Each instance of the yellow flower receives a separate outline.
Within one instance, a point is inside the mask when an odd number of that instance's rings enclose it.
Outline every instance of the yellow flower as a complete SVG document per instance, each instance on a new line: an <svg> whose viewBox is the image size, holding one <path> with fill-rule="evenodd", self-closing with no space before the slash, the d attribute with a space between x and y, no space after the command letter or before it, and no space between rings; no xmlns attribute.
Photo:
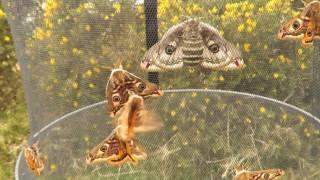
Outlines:
<svg viewBox="0 0 320 180"><path fill-rule="evenodd" d="M253 28L249 26L247 28L247 32L250 33L253 31Z"/></svg>
<svg viewBox="0 0 320 180"><path fill-rule="evenodd" d="M262 105L259 109L259 110L261 113L265 113L266 112L266 108L263 106Z"/></svg>
<svg viewBox="0 0 320 180"><path fill-rule="evenodd" d="M8 36L4 36L4 41L6 42L10 42L11 38Z"/></svg>
<svg viewBox="0 0 320 180"><path fill-rule="evenodd" d="M56 62L55 58L50 58L49 63L52 65L56 64Z"/></svg>
<svg viewBox="0 0 320 180"><path fill-rule="evenodd" d="M185 108L186 105L186 101L184 100L182 100L180 104L181 109L182 108Z"/></svg>
<svg viewBox="0 0 320 180"><path fill-rule="evenodd" d="M300 125L301 124L305 122L305 118L303 116L299 115L298 118L298 120L300 121Z"/></svg>
<svg viewBox="0 0 320 180"><path fill-rule="evenodd" d="M85 28L85 30L89 32L90 30L91 32L91 26L90 25L86 25Z"/></svg>
<svg viewBox="0 0 320 180"><path fill-rule="evenodd" d="M0 9L0 18L7 16L6 15L2 9Z"/></svg>
<svg viewBox="0 0 320 180"><path fill-rule="evenodd" d="M210 12L208 13L212 15L217 13L218 11L217 7L213 6L215 7L211 8L208 12Z"/></svg>
<svg viewBox="0 0 320 180"><path fill-rule="evenodd" d="M171 111L171 116L174 117L176 116L176 112L175 111Z"/></svg>
<svg viewBox="0 0 320 180"><path fill-rule="evenodd" d="M50 170L53 171L55 171L57 167L56 166L55 164L51 164L50 166Z"/></svg>
<svg viewBox="0 0 320 180"><path fill-rule="evenodd" d="M303 63L300 64L300 69L303 70L305 70L307 68L305 64Z"/></svg>
<svg viewBox="0 0 320 180"><path fill-rule="evenodd" d="M43 40L44 39L46 35L45 36L45 32L42 28L38 27L37 27L33 33L32 37L33 35L33 38L40 40Z"/></svg>
<svg viewBox="0 0 320 180"><path fill-rule="evenodd" d="M93 69L96 73L100 73L101 71L99 68L95 67Z"/></svg>
<svg viewBox="0 0 320 180"><path fill-rule="evenodd" d="M89 60L90 64L94 65L98 63L97 62L95 58L93 57L92 56Z"/></svg>
<svg viewBox="0 0 320 180"><path fill-rule="evenodd" d="M239 25L237 29L239 32L243 32L243 31L245 27L246 26L242 23L240 24Z"/></svg>
<svg viewBox="0 0 320 180"><path fill-rule="evenodd" d="M179 17L175 15L175 17L174 15L171 19L171 22L175 24L179 21Z"/></svg>
<svg viewBox="0 0 320 180"><path fill-rule="evenodd" d="M72 85L73 88L76 89L78 88L78 83L76 82L75 81Z"/></svg>
<svg viewBox="0 0 320 180"><path fill-rule="evenodd" d="M96 86L94 84L90 83L89 84L89 88L94 88Z"/></svg>
<svg viewBox="0 0 320 180"><path fill-rule="evenodd" d="M200 12L202 9L199 4L192 4L192 11L195 12Z"/></svg>
<svg viewBox="0 0 320 180"><path fill-rule="evenodd" d="M250 52L251 46L251 44L249 43L244 43L244 46L243 47L245 52Z"/></svg>
<svg viewBox="0 0 320 180"><path fill-rule="evenodd" d="M60 44L65 44L69 42L68 38L64 36L62 36L62 38L60 42Z"/></svg>
<svg viewBox="0 0 320 180"><path fill-rule="evenodd" d="M219 77L219 81L223 82L225 79L221 74Z"/></svg>
<svg viewBox="0 0 320 180"><path fill-rule="evenodd" d="M278 74L280 73L273 73L273 77L274 79L278 79L280 75Z"/></svg>
<svg viewBox="0 0 320 180"><path fill-rule="evenodd" d="M73 103L73 107L78 107L78 102L74 101Z"/></svg>
<svg viewBox="0 0 320 180"><path fill-rule="evenodd" d="M91 77L92 75L92 71L91 70L87 70L85 74L87 78L88 77Z"/></svg>
<svg viewBox="0 0 320 180"><path fill-rule="evenodd" d="M298 54L301 55L303 54L303 49L299 48L298 50Z"/></svg>
<svg viewBox="0 0 320 180"><path fill-rule="evenodd" d="M90 138L86 136L85 135L84 140L85 142L89 142Z"/></svg>
<svg viewBox="0 0 320 180"><path fill-rule="evenodd" d="M121 4L118 2L117 2L112 5L115 10L115 13L120 13L121 9Z"/></svg>
<svg viewBox="0 0 320 180"><path fill-rule="evenodd" d="M286 114L285 112L282 116L283 121L284 120L287 120L288 116L287 112Z"/></svg>
<svg viewBox="0 0 320 180"><path fill-rule="evenodd" d="M177 131L177 129L178 129L176 125L173 125L172 127L172 131Z"/></svg>
<svg viewBox="0 0 320 180"><path fill-rule="evenodd" d="M245 118L245 122L249 124L251 124L251 122L252 122L250 118L246 117L248 118Z"/></svg>
<svg viewBox="0 0 320 180"><path fill-rule="evenodd" d="M196 91L195 93L194 91L191 96L194 97L198 96L197 95Z"/></svg>
<svg viewBox="0 0 320 180"><path fill-rule="evenodd" d="M104 20L108 20L109 18L109 16L107 14L104 18Z"/></svg>

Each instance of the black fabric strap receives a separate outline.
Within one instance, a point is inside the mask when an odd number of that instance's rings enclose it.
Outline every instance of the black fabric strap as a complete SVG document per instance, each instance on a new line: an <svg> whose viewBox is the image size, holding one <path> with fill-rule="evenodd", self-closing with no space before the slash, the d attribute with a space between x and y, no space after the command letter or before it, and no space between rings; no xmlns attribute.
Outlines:
<svg viewBox="0 0 320 180"><path fill-rule="evenodd" d="M144 3L144 9L146 22L146 43L147 49L148 49L154 45L158 40L158 31L157 12L157 0L145 0ZM148 72L148 80L153 83L159 84L159 73L157 72Z"/></svg>

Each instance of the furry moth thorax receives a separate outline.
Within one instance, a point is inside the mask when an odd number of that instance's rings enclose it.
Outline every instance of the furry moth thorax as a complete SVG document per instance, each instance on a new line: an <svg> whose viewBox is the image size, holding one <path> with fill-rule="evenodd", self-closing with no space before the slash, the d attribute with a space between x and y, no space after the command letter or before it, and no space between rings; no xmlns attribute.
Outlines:
<svg viewBox="0 0 320 180"><path fill-rule="evenodd" d="M208 24L199 21L199 18L189 18L189 19L170 28L164 35L160 41L153 46L146 52L141 64L141 68L149 72L156 71L154 72L175 70L181 68L186 65L192 66L199 65L201 68L213 70L226 70L241 69L245 66L241 56L241 52L236 47L226 40L219 34L218 30Z"/></svg>
<svg viewBox="0 0 320 180"><path fill-rule="evenodd" d="M313 1L309 3L308 3L303 10L299 16L294 18L290 20L284 25L281 27L278 33L278 37L280 40L287 39L294 39L301 38L302 44L304 46L312 46L315 39L320 39L320 1Z"/></svg>
<svg viewBox="0 0 320 180"><path fill-rule="evenodd" d="M163 92L158 85L149 82L144 80L125 70L121 69L116 69L111 72L106 88L107 110L108 114L113 118L117 113L123 106L128 100L130 92L137 95L141 96L145 99L149 97L156 96L162 96Z"/></svg>
<svg viewBox="0 0 320 180"><path fill-rule="evenodd" d="M42 158L41 159L39 149L37 145L38 144L34 144L30 146L26 146L24 150L24 156L28 167L34 174L39 175L40 175L44 168L44 162Z"/></svg>

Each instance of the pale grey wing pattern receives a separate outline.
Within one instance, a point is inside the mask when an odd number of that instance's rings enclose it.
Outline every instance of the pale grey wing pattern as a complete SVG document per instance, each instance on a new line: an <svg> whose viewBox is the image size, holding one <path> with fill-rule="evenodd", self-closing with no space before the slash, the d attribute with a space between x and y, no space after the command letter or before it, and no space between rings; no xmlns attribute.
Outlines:
<svg viewBox="0 0 320 180"><path fill-rule="evenodd" d="M180 68L183 66L182 55L182 51L180 47L181 41L181 37L184 26L184 22L174 26L169 29L164 35L162 39L148 50L143 58L142 62L141 63L141 68L150 72L151 71L155 71L155 72L172 70Z"/></svg>
<svg viewBox="0 0 320 180"><path fill-rule="evenodd" d="M203 38L203 39L205 46L203 54L203 62L200 64L202 68L217 70L223 70L223 66L224 67L232 63L236 63L236 61L243 61L241 57L241 52L232 44L226 40L221 36L219 34L218 30L208 24L201 22L200 23L200 32Z"/></svg>

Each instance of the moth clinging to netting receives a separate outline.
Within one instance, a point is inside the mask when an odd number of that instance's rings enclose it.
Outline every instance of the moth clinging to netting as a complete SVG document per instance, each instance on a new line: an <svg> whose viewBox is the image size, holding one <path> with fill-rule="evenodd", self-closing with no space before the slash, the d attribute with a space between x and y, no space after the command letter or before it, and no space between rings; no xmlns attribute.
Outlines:
<svg viewBox="0 0 320 180"><path fill-rule="evenodd" d="M187 65L192 66L198 65L202 68L208 70L230 70L241 69L245 67L244 61L241 56L241 52L233 45L222 37L219 33L217 29L205 23L199 21L199 18L189 18L189 19L170 28L164 35L161 40L149 49L145 54L141 63L141 68L150 72L155 72L175 70Z"/></svg>
<svg viewBox="0 0 320 180"><path fill-rule="evenodd" d="M98 162L106 162L111 165L121 165L127 162L137 165L139 160L143 160L146 159L147 155L141 146L137 142L135 138L135 133L142 132L146 132L155 130L161 127L163 125L158 121L156 121L156 116L150 111L145 108L144 103L144 99L140 96L131 93L127 103L125 103L115 118L117 122L117 126L111 134L102 142L97 146L91 150L86 159L87 164L92 164Z"/></svg>
<svg viewBox="0 0 320 180"><path fill-rule="evenodd" d="M114 117L124 104L128 101L129 97L129 91L130 91L144 98L148 98L154 96L160 96L164 93L160 89L158 85L149 82L142 79L127 71L121 68L119 69L115 69L112 71L107 84L106 89L107 109L107 113L112 117Z"/></svg>
<svg viewBox="0 0 320 180"><path fill-rule="evenodd" d="M235 169L236 173L233 179L234 180L274 180L278 179L284 175L286 173L281 169L271 169L255 171L250 171L238 168Z"/></svg>
<svg viewBox="0 0 320 180"><path fill-rule="evenodd" d="M38 145L39 144L35 143L30 146L26 146L24 150L24 155L28 168L37 175L40 175L41 173L44 169L44 161L39 151Z"/></svg>
<svg viewBox="0 0 320 180"><path fill-rule="evenodd" d="M302 44L302 45L306 47L311 46L313 45L313 41L317 39L320 39L320 1L313 1L309 3L305 2L305 7L298 17L293 18L286 23L286 24L282 26L278 33L278 37L280 40L287 39L297 39L301 38Z"/></svg>

